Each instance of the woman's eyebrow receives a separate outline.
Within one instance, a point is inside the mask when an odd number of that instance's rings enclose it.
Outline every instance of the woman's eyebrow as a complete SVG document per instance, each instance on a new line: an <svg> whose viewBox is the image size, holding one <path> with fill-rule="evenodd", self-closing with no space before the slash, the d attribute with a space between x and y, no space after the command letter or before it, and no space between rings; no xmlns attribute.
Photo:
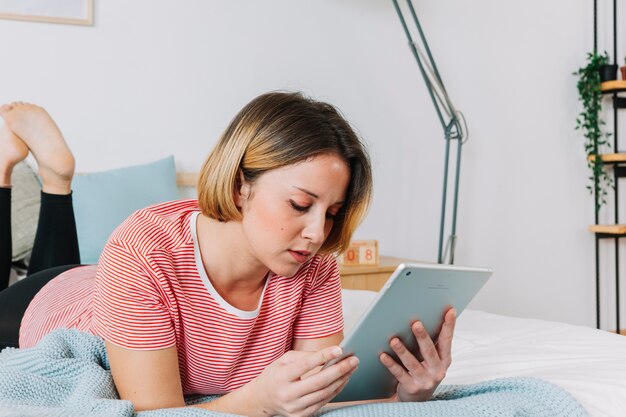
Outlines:
<svg viewBox="0 0 626 417"><path fill-rule="evenodd" d="M302 188L295 186L293 187L315 198L319 198L320 197L316 194L312 192Z"/></svg>
<svg viewBox="0 0 626 417"><path fill-rule="evenodd" d="M315 198L319 198L320 197L316 194L308 190L295 186L293 187ZM332 205L341 205L345 203L343 201L339 201L337 202L336 202Z"/></svg>

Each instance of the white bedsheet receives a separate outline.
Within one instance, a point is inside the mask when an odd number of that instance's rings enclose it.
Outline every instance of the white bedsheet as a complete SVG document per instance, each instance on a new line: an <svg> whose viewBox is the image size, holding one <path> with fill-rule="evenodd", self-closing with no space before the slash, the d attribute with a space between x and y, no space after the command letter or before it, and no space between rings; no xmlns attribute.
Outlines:
<svg viewBox="0 0 626 417"><path fill-rule="evenodd" d="M459 318L453 344L453 362L443 383L448 384L467 384L502 377L525 376L542 378L558 385L570 392L593 417L611 417L626 416L626 337L589 328L539 320L507 317L474 310L466 310ZM344 290L344 313L346 332L350 329L376 293L365 291Z"/></svg>

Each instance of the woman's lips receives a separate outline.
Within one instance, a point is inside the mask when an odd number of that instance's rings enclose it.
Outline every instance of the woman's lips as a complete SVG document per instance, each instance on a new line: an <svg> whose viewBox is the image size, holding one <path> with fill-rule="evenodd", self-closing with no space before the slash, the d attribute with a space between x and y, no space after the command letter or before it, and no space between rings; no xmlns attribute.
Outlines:
<svg viewBox="0 0 626 417"><path fill-rule="evenodd" d="M305 262L309 259L310 253L311 252L305 251L299 251L289 250L289 252L296 261L301 264Z"/></svg>

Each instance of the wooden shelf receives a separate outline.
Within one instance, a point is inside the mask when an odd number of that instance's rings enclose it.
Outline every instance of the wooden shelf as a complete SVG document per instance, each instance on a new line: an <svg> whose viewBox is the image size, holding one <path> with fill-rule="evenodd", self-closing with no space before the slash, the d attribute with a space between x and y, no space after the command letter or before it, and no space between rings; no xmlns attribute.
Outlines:
<svg viewBox="0 0 626 417"><path fill-rule="evenodd" d="M353 266L339 265L339 269L341 278L342 288L347 289L353 289L379 291L394 271L398 265L402 263L417 262L417 261L408 259L385 256L379 256L379 265L363 265Z"/></svg>
<svg viewBox="0 0 626 417"><path fill-rule="evenodd" d="M180 187L195 187L197 182L198 176L199 174L195 172L177 172L176 177L177 185ZM88 173L79 172L75 175L87 175Z"/></svg>
<svg viewBox="0 0 626 417"><path fill-rule="evenodd" d="M602 93L610 93L615 92L626 91L626 80L611 80L613 81L609 81L601 83L601 89Z"/></svg>
<svg viewBox="0 0 626 417"><path fill-rule="evenodd" d="M626 153L615 153L611 154L603 154L599 156L601 156L601 160L606 163L626 163ZM589 155L588 160L592 161L596 160L594 155Z"/></svg>
<svg viewBox="0 0 626 417"><path fill-rule="evenodd" d="M626 235L626 224L617 224L615 225L593 225L589 226L588 230L593 233L597 233L617 235Z"/></svg>
<svg viewBox="0 0 626 417"><path fill-rule="evenodd" d="M380 255L379 264L375 265L357 265L353 266L349 265L339 265L340 274L343 276L350 275L360 275L366 273L372 273L393 272L400 263L407 262L417 262L413 260Z"/></svg>

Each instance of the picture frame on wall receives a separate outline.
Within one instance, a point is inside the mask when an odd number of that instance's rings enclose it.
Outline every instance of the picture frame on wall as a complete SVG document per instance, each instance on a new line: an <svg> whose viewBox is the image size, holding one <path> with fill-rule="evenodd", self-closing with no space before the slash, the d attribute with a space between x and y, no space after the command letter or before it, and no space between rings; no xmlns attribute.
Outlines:
<svg viewBox="0 0 626 417"><path fill-rule="evenodd" d="M5 19L29 21L92 26L93 24L93 6L94 0L0 0L0 19Z"/></svg>

